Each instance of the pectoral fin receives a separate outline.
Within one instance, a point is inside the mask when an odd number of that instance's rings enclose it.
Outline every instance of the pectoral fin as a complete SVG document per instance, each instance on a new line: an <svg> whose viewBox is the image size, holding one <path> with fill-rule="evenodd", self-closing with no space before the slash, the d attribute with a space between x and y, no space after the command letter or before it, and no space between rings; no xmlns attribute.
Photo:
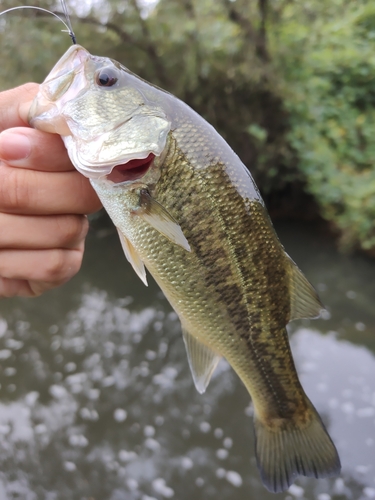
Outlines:
<svg viewBox="0 0 375 500"><path fill-rule="evenodd" d="M140 207L132 212L142 218L155 229L171 241L188 251L191 251L190 246L184 235L180 226L177 222L162 205L152 198L146 189L142 189L140 192Z"/></svg>
<svg viewBox="0 0 375 500"><path fill-rule="evenodd" d="M320 300L316 291L293 261L288 257L290 260L290 292L291 302L290 321L295 319L304 318L315 318L319 316L324 307Z"/></svg>
<svg viewBox="0 0 375 500"><path fill-rule="evenodd" d="M130 242L121 231L117 228L121 244L127 259L132 266L134 270L139 277L146 286L148 286L146 275L146 271L143 263L133 246Z"/></svg>
<svg viewBox="0 0 375 500"><path fill-rule="evenodd" d="M191 370L195 386L200 395L204 393L208 385L212 375L221 357L211 349L198 340L198 339L191 334L183 327L182 329L184 342L186 347L189 365Z"/></svg>

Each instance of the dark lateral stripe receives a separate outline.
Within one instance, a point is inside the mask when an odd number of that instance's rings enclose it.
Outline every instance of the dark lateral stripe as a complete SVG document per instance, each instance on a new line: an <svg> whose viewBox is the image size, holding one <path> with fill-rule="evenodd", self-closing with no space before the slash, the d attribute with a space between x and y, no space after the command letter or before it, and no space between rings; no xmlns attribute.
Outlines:
<svg viewBox="0 0 375 500"><path fill-rule="evenodd" d="M269 386L268 394L280 415L284 416L293 412L298 404L302 404L303 393L296 374L285 329L290 309L290 303L284 251L277 238L264 207L257 201L244 199L230 180L222 163L211 165L202 170L192 168L185 157L177 150L174 159L163 166L161 177L157 184L157 200L170 211L180 223L184 233L201 264L200 279L204 280L207 294L213 296L225 312L226 322L233 326L224 334L244 339L247 345L249 360L265 385Z"/></svg>

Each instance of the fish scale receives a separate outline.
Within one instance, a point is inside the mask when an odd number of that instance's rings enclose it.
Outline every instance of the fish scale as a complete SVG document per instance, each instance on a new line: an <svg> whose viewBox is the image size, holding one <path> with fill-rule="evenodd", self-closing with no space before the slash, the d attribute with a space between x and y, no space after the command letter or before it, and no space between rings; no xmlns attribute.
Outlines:
<svg viewBox="0 0 375 500"><path fill-rule="evenodd" d="M181 226L193 250L190 254L172 243L138 218L132 218L136 226L131 232L129 222L120 222L117 215L107 208L115 223L133 234L132 240L147 268L152 269L153 277L161 286L171 304L183 319L188 330L226 358L251 392L256 408L264 406L263 412L276 414L280 418L288 418L287 401L291 399L292 413L298 408L304 413L308 405L296 373L290 351L285 328L279 328L288 322L290 303L285 269L279 264L279 259L288 260L261 205L258 201L244 200L229 180L221 164L194 170L181 152L176 150L175 159L167 158L161 170L161 175L153 194L156 200L168 209L177 220L184 221ZM207 199L200 196L202 191L211 193L211 205L207 207ZM178 184L178 191L173 199L173 205L169 205L170 193ZM242 258L232 259L238 248ZM102 200L105 206L110 206L111 200L106 201L102 194ZM211 217L201 215L210 211ZM267 241L273 241L273 245L267 245ZM223 223L216 225L217 218Z"/></svg>
<svg viewBox="0 0 375 500"><path fill-rule="evenodd" d="M203 246L209 249L213 247L215 251L208 251L206 261L199 253L200 261L196 265L200 267L194 275L200 275L207 269L211 269L201 284L202 292L197 301L207 298L207 290L213 289L219 292L219 298L210 301L210 309L218 307L213 314L222 316L222 311L229 312L228 318L223 317L220 321L225 321L222 332L218 333L216 325L209 325L209 330L201 335L202 318L195 318L194 330L197 337L203 337L215 348L215 344L222 334L246 341L246 350L242 344L238 351L232 341L226 342L221 352L229 361L233 360L233 365L247 386L254 385L254 375L248 366L257 360L256 353L262 343L264 347L262 355L262 367L266 364L265 359L272 346L272 362L267 365L268 380L272 377L274 361L277 357L291 359L289 350L280 349L280 342L275 341L277 335L287 336L285 329L280 331L280 324L286 324L290 306L286 273L278 263L279 259L286 259L282 247L277 242L276 237L260 203L243 199L228 181L221 165L216 165L202 176L199 170L197 175L204 177L204 184L198 183L206 191L212 192L212 202L214 209L220 215L213 213L211 219L205 218L205 227L195 226L200 214L184 216L181 207L187 206L186 198L179 197L180 207L174 204L174 214L178 220L188 220L192 222L185 232L193 248L200 248L200 242L212 234L216 217L223 221L221 234L216 231L212 242ZM171 165L177 170L184 171L183 165L170 163L167 172L161 176L159 196L165 178L166 183L175 176L171 173ZM180 192L186 192L185 186L180 174L175 175L180 179ZM228 265L229 258L237 264L231 269ZM157 197L158 201L167 204L167 199ZM218 248L225 254L218 259ZM294 388L290 386L290 392L296 397ZM291 363L284 363L287 367L289 374ZM184 317L189 316L189 312L184 311ZM205 202L202 210L208 210ZM288 346L287 339L281 345ZM293 373L293 381L299 380ZM260 336L266 337L265 341L261 341ZM280 386L276 378L274 385ZM271 316L275 324L272 328ZM165 187L165 194L170 191ZM191 270L191 262L187 268ZM169 298L173 306L173 298ZM276 281L277 287L272 286ZM280 286L284 280L284 287ZM227 198L230 202L224 203ZM263 389L262 396L266 395ZM273 240L274 244L268 244Z"/></svg>
<svg viewBox="0 0 375 500"><path fill-rule="evenodd" d="M140 278L146 283L145 266L158 283L180 319L190 367L197 390L204 393L220 358L225 357L244 383L253 400L256 459L263 483L271 492L286 490L298 475L321 478L335 476L340 473L340 462L336 449L316 411L299 382L288 340L286 325L292 319L318 316L322 306L316 292L284 250L277 237L258 190L248 170L215 129L180 100L142 80L115 61L90 55L83 47L75 45L60 59L42 85L30 111L30 124L42 130L60 132L75 168L88 177L119 232L120 240L127 258Z"/></svg>

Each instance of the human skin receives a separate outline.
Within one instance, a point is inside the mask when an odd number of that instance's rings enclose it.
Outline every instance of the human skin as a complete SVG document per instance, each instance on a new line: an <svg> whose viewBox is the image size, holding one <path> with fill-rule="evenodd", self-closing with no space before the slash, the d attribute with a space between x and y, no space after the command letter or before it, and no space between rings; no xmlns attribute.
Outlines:
<svg viewBox="0 0 375 500"><path fill-rule="evenodd" d="M29 83L0 94L0 297L24 296L29 297L37 296L50 289L62 285L77 273L81 265L84 249L84 243L88 228L87 215L100 209L101 205L88 180L75 170L70 161L60 137L30 128L27 121L28 112L32 101L38 90L38 84Z"/></svg>

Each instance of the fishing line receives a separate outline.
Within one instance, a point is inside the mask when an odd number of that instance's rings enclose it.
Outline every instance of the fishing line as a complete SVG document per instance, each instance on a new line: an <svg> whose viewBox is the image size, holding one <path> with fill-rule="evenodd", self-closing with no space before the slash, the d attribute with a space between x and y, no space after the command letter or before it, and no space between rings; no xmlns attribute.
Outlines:
<svg viewBox="0 0 375 500"><path fill-rule="evenodd" d="M61 31L68 33L72 40L73 44L76 44L76 38L71 25L69 14L68 14L65 2L61 0L64 13L67 23L59 16L53 12L43 8L35 6L19 6L7 9L7 10L0 12L0 16L9 12L22 9L33 9L41 11L52 15L61 21L67 29Z"/></svg>
<svg viewBox="0 0 375 500"><path fill-rule="evenodd" d="M70 18L65 0L61 0L62 7L65 18L67 23L69 27L69 36L71 37L73 45L77 43L76 40L76 39L72 26L70 19Z"/></svg>

